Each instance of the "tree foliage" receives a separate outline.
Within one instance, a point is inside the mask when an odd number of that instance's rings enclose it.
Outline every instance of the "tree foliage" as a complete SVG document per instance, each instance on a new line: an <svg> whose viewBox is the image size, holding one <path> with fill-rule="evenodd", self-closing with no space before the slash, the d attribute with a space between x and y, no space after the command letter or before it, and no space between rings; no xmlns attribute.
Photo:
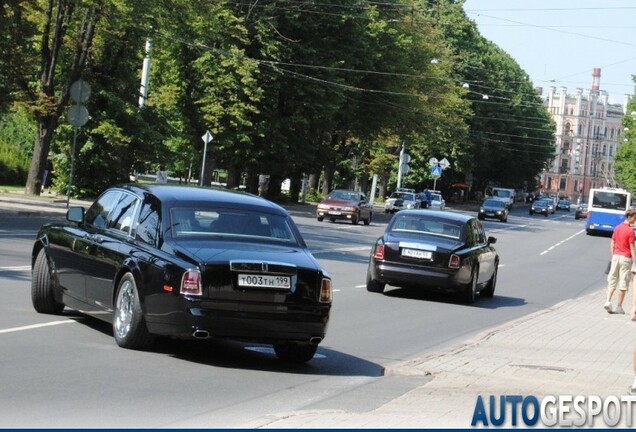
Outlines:
<svg viewBox="0 0 636 432"><path fill-rule="evenodd" d="M430 185L430 157L447 157L452 163L442 182L466 181L471 175L478 186L492 181L518 187L531 182L552 155L553 135L549 117L522 70L508 55L483 38L461 10L461 2L442 0L437 2L400 0L385 4L356 0L307 0L302 2L249 0L244 2L189 0L44 0L14 1L0 18L2 28L20 27L37 42L29 45L15 31L5 38L22 43L9 53L11 60L0 60L0 92L18 88L17 99L28 104L37 127L26 192L39 194L39 182L49 150L58 157L58 189L72 188L73 195L94 195L112 183L126 181L132 171L154 171L159 164L166 165L170 174L181 178L196 177L205 162L204 184L210 184L213 169L226 169L228 188L244 183L251 192L257 191L259 174L270 175L270 198L278 196L280 179L293 178L292 196L297 194L300 177L311 174L313 186L325 192L336 186L368 188L371 175L379 175L381 193L395 184L398 155L403 144L412 157L411 170L403 182L416 188ZM76 131L64 120L70 104L68 87L80 77L92 86L89 123ZM147 42L150 46L150 78L147 100L139 106L141 68ZM203 135L208 129L214 137L203 162ZM75 178L69 185L72 161L76 160ZM78 142L74 159L71 155L73 142ZM14 48L0 40L0 49ZM11 65L22 63L18 74Z"/></svg>

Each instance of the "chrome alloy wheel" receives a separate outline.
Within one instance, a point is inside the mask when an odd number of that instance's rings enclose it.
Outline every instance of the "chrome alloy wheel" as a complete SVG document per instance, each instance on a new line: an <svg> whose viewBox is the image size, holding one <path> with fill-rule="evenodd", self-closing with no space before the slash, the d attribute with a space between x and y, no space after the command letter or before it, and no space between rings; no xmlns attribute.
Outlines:
<svg viewBox="0 0 636 432"><path fill-rule="evenodd" d="M126 280L119 290L116 302L115 315L115 330L119 338L125 338L130 331L132 326L132 321L134 316L135 300L134 287L130 280Z"/></svg>

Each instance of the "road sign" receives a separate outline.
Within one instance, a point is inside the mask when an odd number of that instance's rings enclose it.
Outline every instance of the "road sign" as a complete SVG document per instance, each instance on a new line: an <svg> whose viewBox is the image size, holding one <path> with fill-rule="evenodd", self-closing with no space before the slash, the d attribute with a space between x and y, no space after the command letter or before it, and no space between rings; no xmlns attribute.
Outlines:
<svg viewBox="0 0 636 432"><path fill-rule="evenodd" d="M82 105L74 105L70 107L70 108L67 114L67 118L70 124L75 127L81 127L87 123L89 116L88 110Z"/></svg>
<svg viewBox="0 0 636 432"><path fill-rule="evenodd" d="M439 162L438 161L435 157L433 157L429 159L429 164L432 168L433 167L437 166Z"/></svg>
<svg viewBox="0 0 636 432"><path fill-rule="evenodd" d="M439 160L439 164L443 170L448 168L450 166L450 162L445 158L443 158L440 162Z"/></svg>
<svg viewBox="0 0 636 432"><path fill-rule="evenodd" d="M214 139L213 138L212 134L209 131L205 131L207 132L202 136L202 138L205 144L207 144Z"/></svg>
<svg viewBox="0 0 636 432"><path fill-rule="evenodd" d="M410 168L408 164L409 163L404 162L401 165L400 170L403 175L408 174L409 170L410 172Z"/></svg>
<svg viewBox="0 0 636 432"><path fill-rule="evenodd" d="M431 168L431 172L432 176L436 178L441 177L442 173L442 169L441 166L435 166Z"/></svg>
<svg viewBox="0 0 636 432"><path fill-rule="evenodd" d="M73 101L79 104L83 104L89 99L91 92L90 85L86 82L80 79L80 80L74 82L71 86L70 91L70 95Z"/></svg>

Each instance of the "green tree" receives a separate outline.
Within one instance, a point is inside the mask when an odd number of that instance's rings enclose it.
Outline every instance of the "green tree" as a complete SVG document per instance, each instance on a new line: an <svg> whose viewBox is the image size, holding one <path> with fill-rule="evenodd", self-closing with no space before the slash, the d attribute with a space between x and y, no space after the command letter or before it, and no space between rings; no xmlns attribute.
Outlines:
<svg viewBox="0 0 636 432"><path fill-rule="evenodd" d="M623 118L622 123L624 130L622 137L623 141L615 155L615 169L616 179L627 189L636 193L636 98L632 98L626 108L626 114ZM636 77L634 81L636 84Z"/></svg>

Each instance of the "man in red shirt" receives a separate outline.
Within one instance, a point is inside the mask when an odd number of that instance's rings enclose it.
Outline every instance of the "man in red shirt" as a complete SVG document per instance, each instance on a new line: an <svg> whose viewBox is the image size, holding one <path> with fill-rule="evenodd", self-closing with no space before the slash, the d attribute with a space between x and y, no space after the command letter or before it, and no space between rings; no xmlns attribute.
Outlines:
<svg viewBox="0 0 636 432"><path fill-rule="evenodd" d="M628 209L625 214L625 221L616 226L612 235L610 246L612 255L611 264L608 276L607 300L604 306L608 313L624 314L625 313L622 307L625 295L632 278L631 270L633 258L636 254L635 239L635 235L631 225L636 222L636 210ZM617 297L617 306L612 308L611 299L617 287L619 291Z"/></svg>

